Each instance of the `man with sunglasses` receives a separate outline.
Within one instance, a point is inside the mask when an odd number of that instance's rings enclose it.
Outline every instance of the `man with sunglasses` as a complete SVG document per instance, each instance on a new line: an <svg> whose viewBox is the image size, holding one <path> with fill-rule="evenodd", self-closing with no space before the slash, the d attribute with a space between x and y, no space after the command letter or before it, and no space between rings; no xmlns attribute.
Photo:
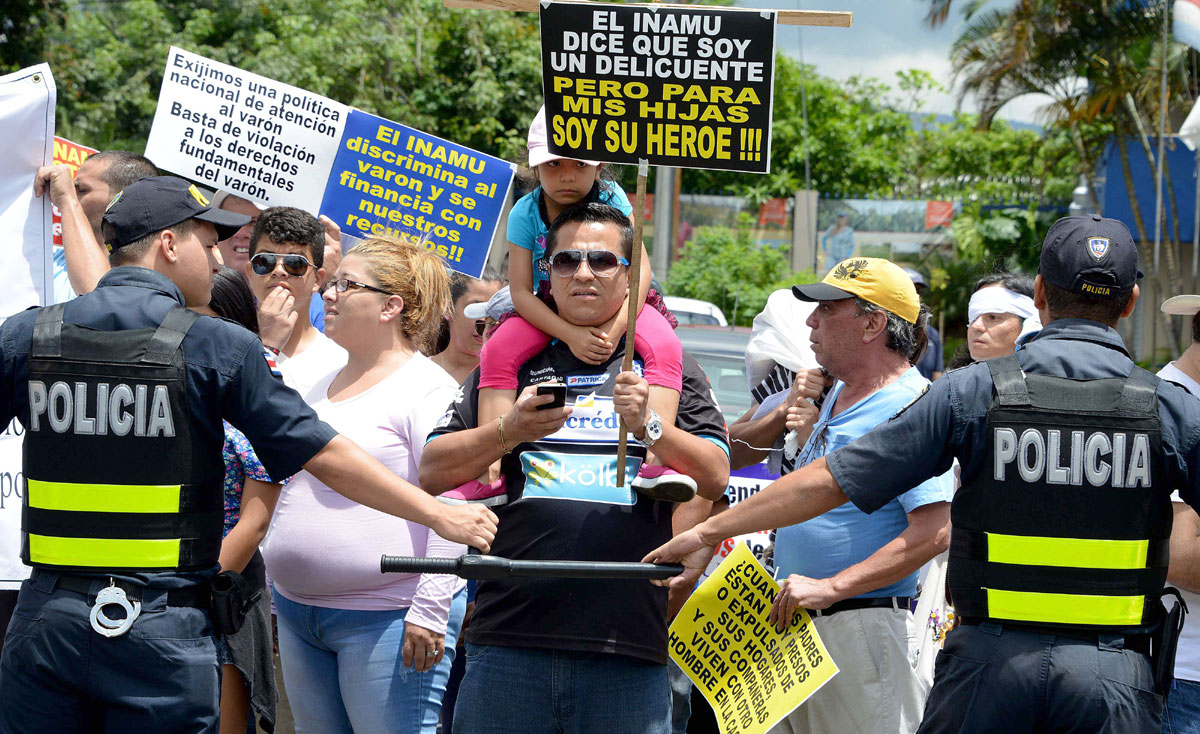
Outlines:
<svg viewBox="0 0 1200 734"><path fill-rule="evenodd" d="M701 369L684 353L683 388L674 425L656 423L648 408L648 383L635 372L621 372L623 342L602 365L579 362L564 343L552 342L518 371L519 396L513 408L498 420L477 426L479 372L472 373L428 442L422 456L420 486L431 492L449 491L498 460L508 488L507 502L496 509L505 529L493 552L510 558L622 561L637 559L639 551L702 519L726 487L729 470L724 422ZM548 732L555 731L664 734L670 730L670 691L667 675L667 595L642 580L505 579L479 582L475 612L467 632L468 664L456 706L455 727L464 731ZM629 218L613 207L589 202L567 209L551 226L547 244L551 291L560 317L577 326L600 326L615 317L628 292L628 259L634 243ZM683 504L660 503L633 491L630 483L649 444L664 462L698 479L700 497ZM619 415L640 440L630 440L625 487L617 488L615 474ZM567 405L548 408L553 396L536 394L539 384L564 384ZM521 690L521 696L497 697L499 690Z"/></svg>
<svg viewBox="0 0 1200 734"><path fill-rule="evenodd" d="M284 381L303 395L324 375L345 365L348 357L346 352L314 326L308 315L314 298L320 299L317 289L324 281L325 228L319 220L306 212L292 207L272 207L261 212L250 236L248 261L245 266L247 280L259 304L259 327L264 345L275 352Z"/></svg>
<svg viewBox="0 0 1200 734"><path fill-rule="evenodd" d="M791 713L774 731L778 734L844 731L884 734L912 733L920 723L926 693L908 659L910 603L916 595L918 570L949 543L942 530L948 522L953 486L949 472L916 485L871 516L848 503L807 522L777 529L773 560L784 579L779 598L812 610L814 623L841 672L802 707ZM845 445L893 416L931 384L913 366L923 346L928 309L921 306L913 283L901 268L882 258L851 258L835 265L821 283L792 287L795 298L817 304L807 321L816 362L836 379L794 460L784 459L783 475Z"/></svg>

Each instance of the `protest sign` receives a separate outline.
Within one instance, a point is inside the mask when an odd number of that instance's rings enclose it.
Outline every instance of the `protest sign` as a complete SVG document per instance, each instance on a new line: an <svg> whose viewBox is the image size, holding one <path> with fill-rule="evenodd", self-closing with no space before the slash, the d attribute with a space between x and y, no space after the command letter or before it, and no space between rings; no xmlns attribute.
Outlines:
<svg viewBox="0 0 1200 734"><path fill-rule="evenodd" d="M512 164L391 121L358 110L319 95L172 47L145 155L160 168L266 206L286 205L329 216L350 236L389 235L421 241L457 271L476 277L481 276L516 170Z"/></svg>
<svg viewBox="0 0 1200 734"><path fill-rule="evenodd" d="M839 672L818 635L806 610L799 610L783 634L766 621L779 587L744 544L736 544L724 562L690 597L669 629L669 652L713 707L721 733L764 734Z"/></svg>
<svg viewBox="0 0 1200 734"><path fill-rule="evenodd" d="M773 81L775 11L542 2L540 13L544 92L551 152L566 158L635 164L642 160L657 165L765 173L769 171Z"/></svg>
<svg viewBox="0 0 1200 734"><path fill-rule="evenodd" d="M350 113L325 190L321 211L340 225L344 231L361 235L390 235L414 239L424 236L436 244L434 248L457 272L482 274L515 170L516 165L356 109Z"/></svg>
<svg viewBox="0 0 1200 734"><path fill-rule="evenodd" d="M145 155L161 168L232 193L263 206L286 204L316 213L350 108L323 97L171 46Z"/></svg>
<svg viewBox="0 0 1200 734"><path fill-rule="evenodd" d="M5 274L5 287L0 292L0 320L30 306L47 304L53 291L50 241L52 236L51 205L48 196L33 197L33 183L37 170L53 163L56 89L49 66L42 64L0 77L0 128L4 131L6 144L0 147L0 239L8 245L0 249L0 271ZM19 559L21 507L24 490L21 457L23 428L13 420L0 434L0 589L16 589L29 572Z"/></svg>
<svg viewBox="0 0 1200 734"><path fill-rule="evenodd" d="M81 164L91 155L97 152L97 150L73 142L55 135L53 151L53 165L66 165L72 170L72 175L76 174ZM52 205L52 241L54 246L62 247L62 236L61 213L57 206Z"/></svg>

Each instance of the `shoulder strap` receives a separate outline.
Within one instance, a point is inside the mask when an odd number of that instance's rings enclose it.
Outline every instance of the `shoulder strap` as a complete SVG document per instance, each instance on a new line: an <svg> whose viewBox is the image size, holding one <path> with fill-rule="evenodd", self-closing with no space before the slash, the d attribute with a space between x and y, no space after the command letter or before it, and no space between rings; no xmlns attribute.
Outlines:
<svg viewBox="0 0 1200 734"><path fill-rule="evenodd" d="M174 308L169 312L152 337L142 360L143 364L170 365L175 354L178 350L187 333L201 315L186 308L180 306Z"/></svg>
<svg viewBox="0 0 1200 734"><path fill-rule="evenodd" d="M1024 376L1016 356L1011 354L985 361L991 374L1000 406L1030 406L1031 402Z"/></svg>
<svg viewBox="0 0 1200 734"><path fill-rule="evenodd" d="M1146 370L1135 365L1126 379L1118 406L1120 412L1147 413L1152 410L1160 378Z"/></svg>
<svg viewBox="0 0 1200 734"><path fill-rule="evenodd" d="M61 358L61 334L65 304L59 303L40 309L36 318L34 327L31 352L31 358Z"/></svg>

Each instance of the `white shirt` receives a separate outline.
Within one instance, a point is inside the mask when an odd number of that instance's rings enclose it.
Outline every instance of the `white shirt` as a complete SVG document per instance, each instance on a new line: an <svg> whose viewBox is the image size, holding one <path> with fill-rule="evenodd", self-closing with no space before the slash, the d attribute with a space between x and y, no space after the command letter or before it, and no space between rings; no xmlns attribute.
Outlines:
<svg viewBox="0 0 1200 734"><path fill-rule="evenodd" d="M1181 589L1180 593L1192 614L1187 615L1180 637L1175 664L1175 677L1194 682L1200 682L1200 621L1193 616L1200 611L1200 595ZM1193 395L1200 397L1200 384L1175 366L1172 361L1156 374L1161 378L1181 385ZM1182 502L1177 491L1172 496L1173 502Z"/></svg>
<svg viewBox="0 0 1200 734"><path fill-rule="evenodd" d="M320 380L331 372L341 370L348 362L348 353L323 333L317 332L315 340L303 351L291 357L280 354L277 358L277 363L285 383L302 395L306 395Z"/></svg>

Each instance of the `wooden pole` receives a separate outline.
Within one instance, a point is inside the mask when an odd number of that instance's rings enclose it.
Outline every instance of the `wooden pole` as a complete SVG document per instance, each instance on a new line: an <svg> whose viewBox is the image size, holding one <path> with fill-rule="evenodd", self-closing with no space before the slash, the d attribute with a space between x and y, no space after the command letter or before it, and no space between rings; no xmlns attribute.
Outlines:
<svg viewBox="0 0 1200 734"><path fill-rule="evenodd" d="M777 13L777 23L785 25L801 25L825 27L852 27L853 11L833 11L780 9L771 11ZM451 9L467 9L500 10L519 12L538 12L540 4L538 0L443 0L444 7ZM653 3L654 7L684 9L694 11L704 11L709 6L681 5L666 3ZM630 3L631 6L643 5L648 7L649 4ZM762 10L757 7L752 10Z"/></svg>
<svg viewBox="0 0 1200 734"><path fill-rule="evenodd" d="M633 366L635 333L635 325L640 306L639 291L644 213L648 168L648 160L639 161L634 210L634 243L629 272L629 289L625 346L622 364L622 371L631 371ZM625 487L625 464L627 449L627 427L622 417L619 422L619 432L617 462L617 487Z"/></svg>

